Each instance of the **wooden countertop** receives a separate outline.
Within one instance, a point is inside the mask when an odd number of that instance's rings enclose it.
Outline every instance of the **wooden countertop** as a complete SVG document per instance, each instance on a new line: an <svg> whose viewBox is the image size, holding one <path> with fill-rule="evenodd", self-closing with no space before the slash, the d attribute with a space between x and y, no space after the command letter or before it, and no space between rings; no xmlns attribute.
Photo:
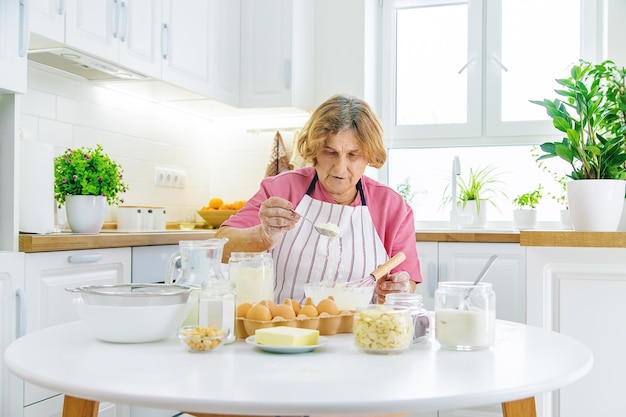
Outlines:
<svg viewBox="0 0 626 417"><path fill-rule="evenodd" d="M484 231L474 230L470 231L448 230L443 230L441 231L416 231L416 241L421 242L466 242L470 243L474 242L479 243L520 243L520 233L517 231L504 231L500 232L496 231Z"/></svg>
<svg viewBox="0 0 626 417"><path fill-rule="evenodd" d="M69 250L94 249L142 246L164 245L177 244L182 240L202 240L214 237L215 231L207 229L197 229L192 231L175 230L159 232L128 233L111 231L106 231L96 234L57 233L49 234L20 234L19 239L19 251L28 253Z"/></svg>
<svg viewBox="0 0 626 417"><path fill-rule="evenodd" d="M626 232L578 232L571 230L547 231L549 230L529 230L520 232L520 242L521 246L530 246L573 247L595 247L618 248L626 248Z"/></svg>

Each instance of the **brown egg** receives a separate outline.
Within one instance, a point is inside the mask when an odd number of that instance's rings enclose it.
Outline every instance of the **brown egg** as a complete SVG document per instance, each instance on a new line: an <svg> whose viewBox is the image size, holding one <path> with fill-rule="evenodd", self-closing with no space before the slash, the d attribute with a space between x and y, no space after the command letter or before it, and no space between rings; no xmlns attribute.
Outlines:
<svg viewBox="0 0 626 417"><path fill-rule="evenodd" d="M317 306L317 309L320 314L323 313L327 313L330 315L337 315L339 312L338 308L334 300L330 297L320 301Z"/></svg>
<svg viewBox="0 0 626 417"><path fill-rule="evenodd" d="M268 321L272 319L272 316L269 309L265 305L261 303L257 303L252 306L248 311L246 315L246 319L262 321Z"/></svg>
<svg viewBox="0 0 626 417"><path fill-rule="evenodd" d="M242 303L237 306L236 315L239 318L245 318L249 310L252 306L252 304L248 303Z"/></svg>
<svg viewBox="0 0 626 417"><path fill-rule="evenodd" d="M317 317L319 314L316 308L313 304L304 304L306 305L302 306L299 312L299 315L304 315L308 317Z"/></svg>
<svg viewBox="0 0 626 417"><path fill-rule="evenodd" d="M276 305L275 310L274 308L275 314L272 315L275 316L280 316L286 319L292 319L296 317L296 314L290 304L282 304Z"/></svg>
<svg viewBox="0 0 626 417"><path fill-rule="evenodd" d="M297 300L288 298L287 297L284 301L285 304L287 304L291 305L296 315L298 314L301 307Z"/></svg>
<svg viewBox="0 0 626 417"><path fill-rule="evenodd" d="M272 315L272 317L275 316L275 312L276 304L271 300L264 300L260 302L260 303L266 306Z"/></svg>

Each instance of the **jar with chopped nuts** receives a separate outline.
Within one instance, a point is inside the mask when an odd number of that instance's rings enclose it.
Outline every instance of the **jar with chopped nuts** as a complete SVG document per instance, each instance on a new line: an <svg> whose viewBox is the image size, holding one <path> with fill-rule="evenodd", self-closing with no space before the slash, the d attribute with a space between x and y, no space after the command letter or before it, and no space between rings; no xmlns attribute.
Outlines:
<svg viewBox="0 0 626 417"><path fill-rule="evenodd" d="M396 306L375 304L357 308L354 318L353 329L355 343L358 348L367 353L377 353L381 354L396 353L402 352L408 350L412 343L414 330L412 317L408 308Z"/></svg>

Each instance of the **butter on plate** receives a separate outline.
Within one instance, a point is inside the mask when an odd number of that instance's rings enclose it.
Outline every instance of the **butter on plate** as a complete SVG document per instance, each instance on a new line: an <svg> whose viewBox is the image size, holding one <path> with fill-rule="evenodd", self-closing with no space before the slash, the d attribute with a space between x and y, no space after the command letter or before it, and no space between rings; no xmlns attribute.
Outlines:
<svg viewBox="0 0 626 417"><path fill-rule="evenodd" d="M319 330L305 329L283 326L267 328L255 330L254 343L271 346L313 346L318 344L319 338Z"/></svg>

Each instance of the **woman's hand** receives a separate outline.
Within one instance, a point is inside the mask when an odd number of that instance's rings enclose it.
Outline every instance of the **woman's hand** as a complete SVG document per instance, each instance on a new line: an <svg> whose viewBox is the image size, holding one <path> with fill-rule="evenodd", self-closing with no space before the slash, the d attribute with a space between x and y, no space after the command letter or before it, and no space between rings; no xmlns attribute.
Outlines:
<svg viewBox="0 0 626 417"><path fill-rule="evenodd" d="M388 275L379 279L376 284L375 293L377 296L377 302L380 304L384 303L386 295L390 293L411 293L414 287L411 284L409 272L401 271L396 273Z"/></svg>
<svg viewBox="0 0 626 417"><path fill-rule="evenodd" d="M278 197L271 197L262 203L259 212L259 216L261 223L261 231L269 242L270 249L277 245L282 239L285 233L293 228L299 219L299 215L291 211L293 207L291 202L285 199Z"/></svg>

